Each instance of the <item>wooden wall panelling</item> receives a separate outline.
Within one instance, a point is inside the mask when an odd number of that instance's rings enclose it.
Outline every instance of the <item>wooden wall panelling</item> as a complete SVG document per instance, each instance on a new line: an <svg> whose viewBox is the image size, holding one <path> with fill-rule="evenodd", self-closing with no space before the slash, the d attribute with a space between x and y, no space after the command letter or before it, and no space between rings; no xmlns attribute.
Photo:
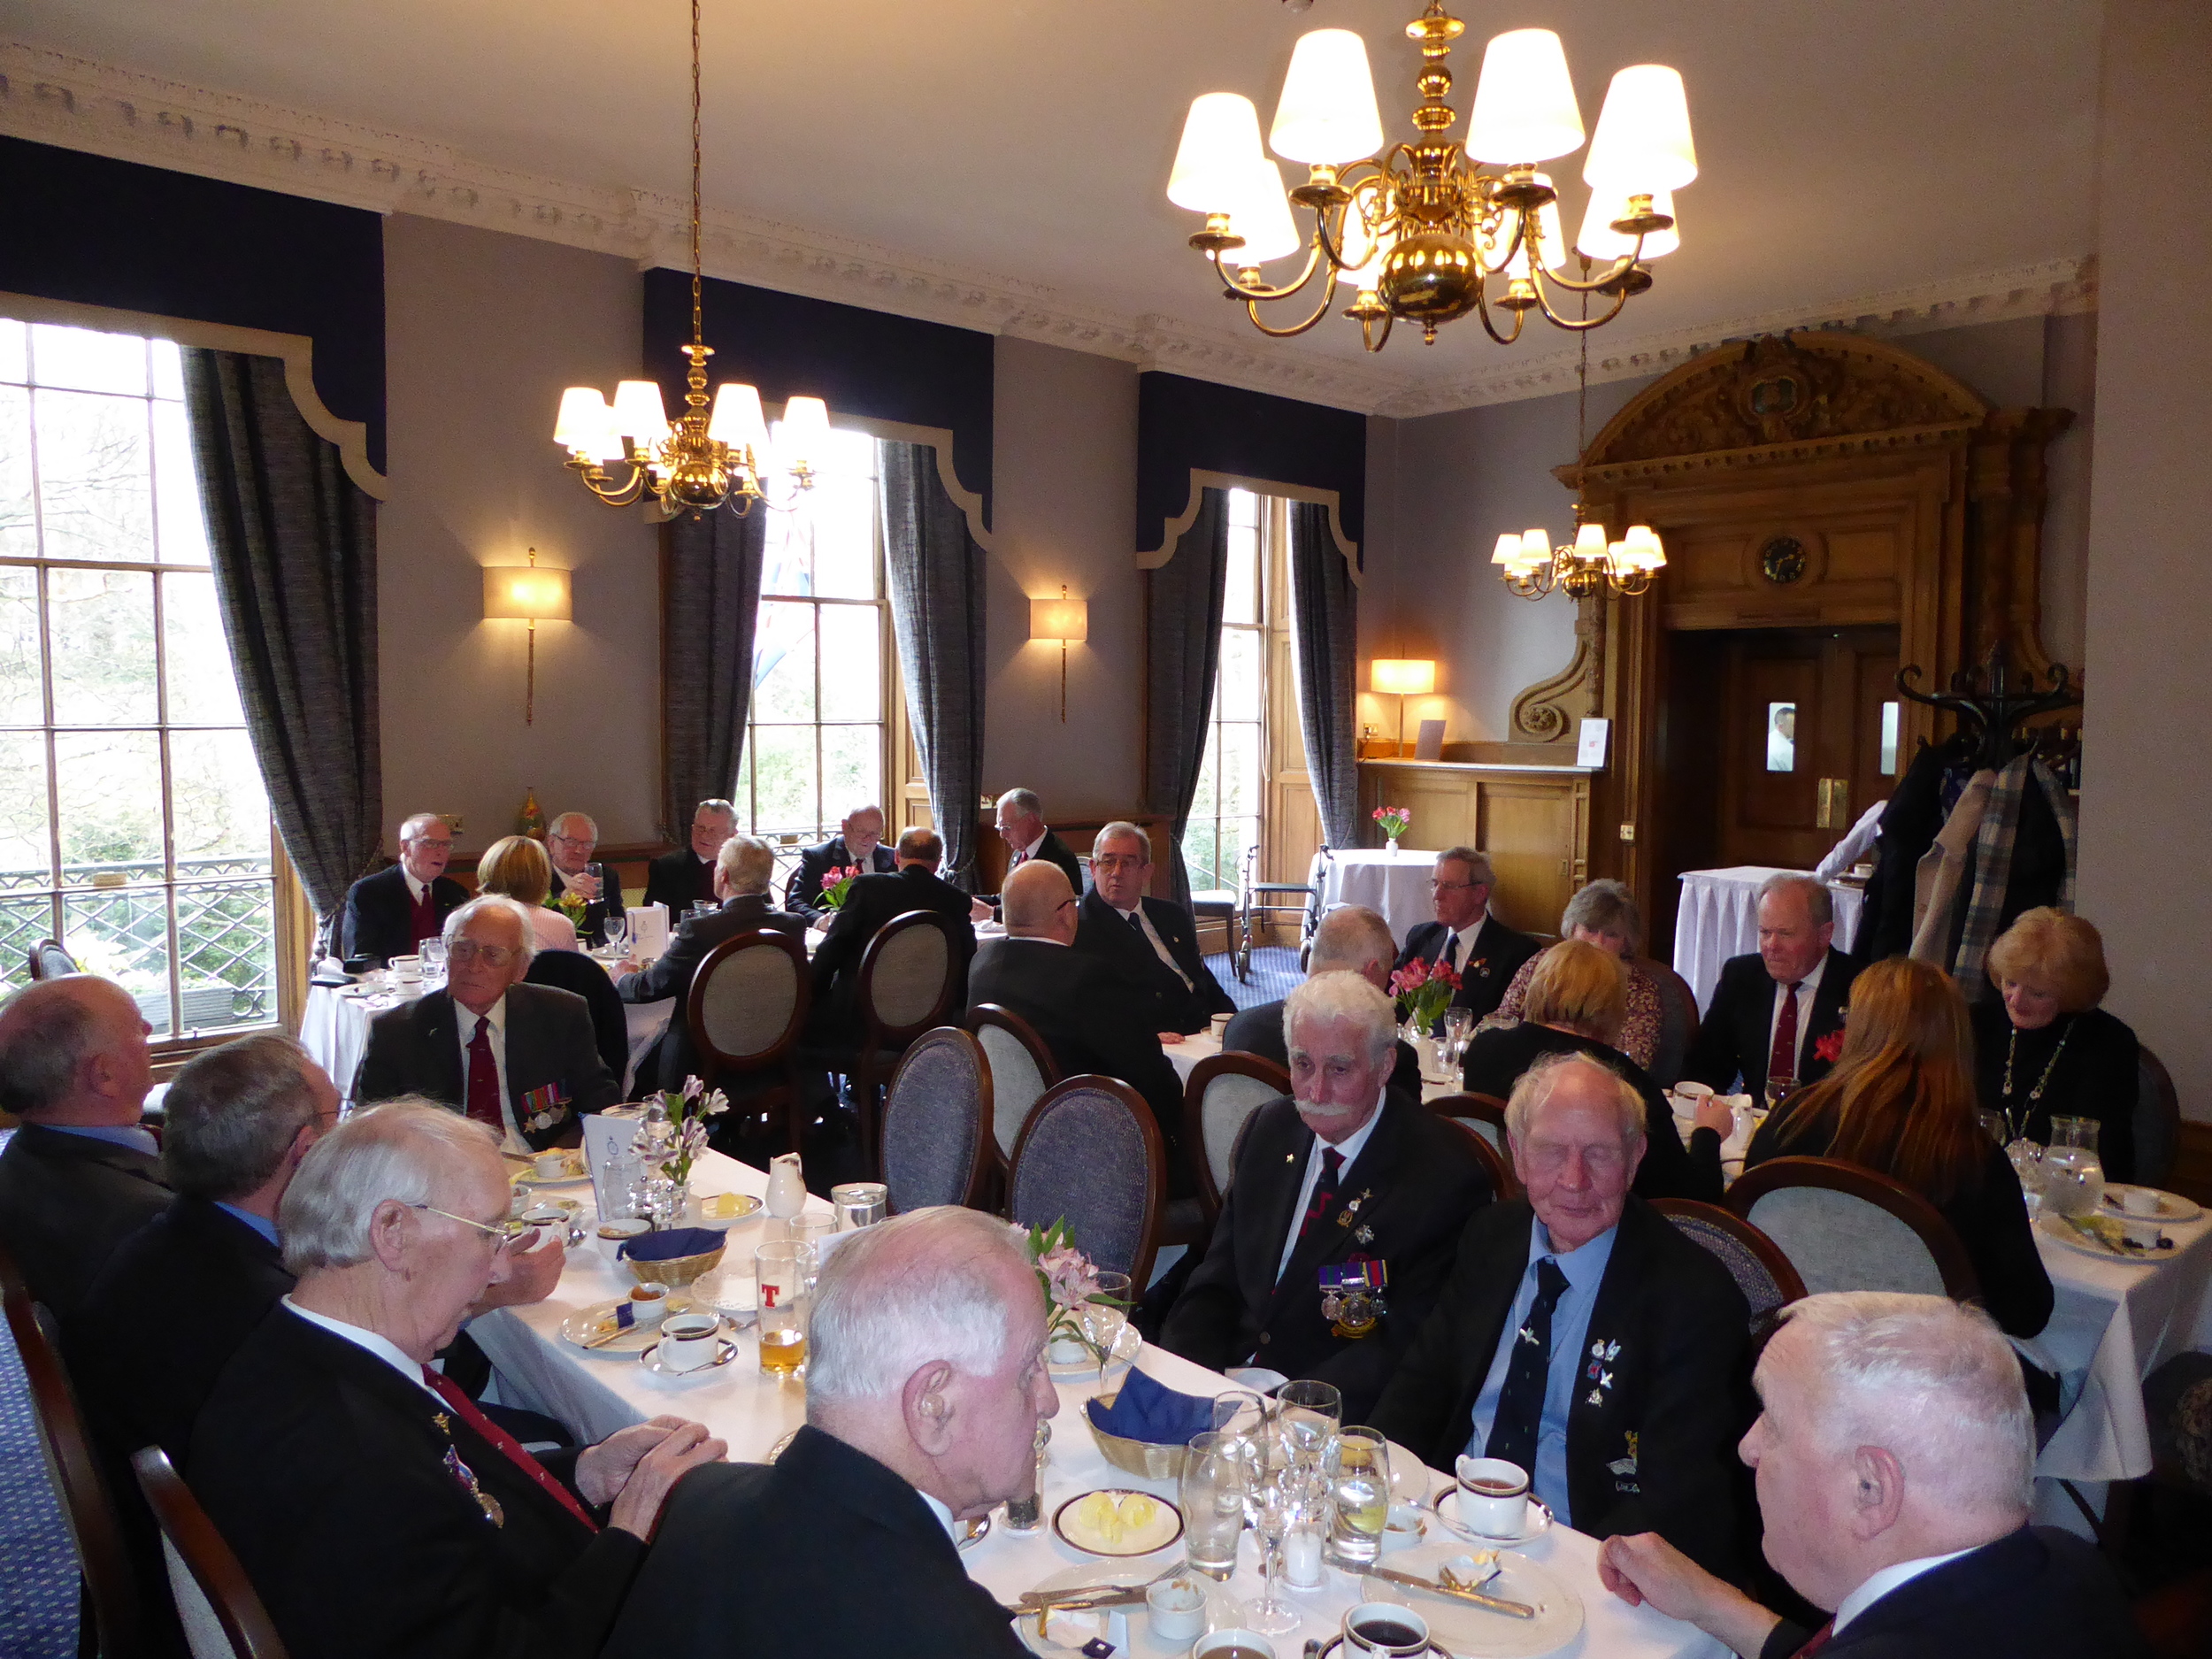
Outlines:
<svg viewBox="0 0 2212 1659"><path fill-rule="evenodd" d="M1409 834L1415 845L1431 851L1463 843L1489 854L1497 879L1491 907L1510 926L1540 934L1555 933L1560 913L1574 891L1587 879L1591 773L1570 765L1476 765L1402 761L1363 762L1359 768L1362 818L1383 803L1409 807L1414 817Z"/></svg>

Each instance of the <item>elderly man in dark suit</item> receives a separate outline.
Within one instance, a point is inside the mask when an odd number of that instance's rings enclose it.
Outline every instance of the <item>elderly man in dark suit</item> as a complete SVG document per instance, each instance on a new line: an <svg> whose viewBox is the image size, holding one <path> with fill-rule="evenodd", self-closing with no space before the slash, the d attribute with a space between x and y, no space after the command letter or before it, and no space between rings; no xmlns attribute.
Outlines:
<svg viewBox="0 0 2212 1659"><path fill-rule="evenodd" d="M1760 950L1727 961L1684 1065L1684 1076L1726 1092L1740 1076L1743 1090L1762 1101L1826 1076L1839 1050L1850 986L1861 964L1832 948L1833 899L1825 883L1809 876L1778 874L1763 883L1757 902Z"/></svg>
<svg viewBox="0 0 2212 1659"><path fill-rule="evenodd" d="M592 861L600 834L595 821L584 813L571 811L557 816L549 826L545 844L552 868L549 905L572 889L586 902L585 914L576 928L580 938L594 945L604 945L607 921L625 919L626 911L618 873L609 864Z"/></svg>
<svg viewBox="0 0 2212 1659"><path fill-rule="evenodd" d="M65 1321L73 1316L114 1248L170 1201L153 1136L138 1125L151 1075L149 1026L134 1001L119 986L92 975L73 975L32 984L0 1003L0 1107L24 1120L0 1155L0 1245L12 1256L33 1296Z"/></svg>
<svg viewBox="0 0 2212 1659"><path fill-rule="evenodd" d="M1393 967L1402 970L1417 960L1432 968L1441 962L1460 977L1461 983L1448 1006L1471 1010L1478 1022L1495 1010L1521 966L1538 951L1538 941L1509 926L1488 911L1495 879L1488 855L1463 845L1436 854L1431 885L1435 921L1413 926Z"/></svg>
<svg viewBox="0 0 2212 1659"><path fill-rule="evenodd" d="M1313 933L1308 962L1308 980L1327 972L1344 972L1356 974L1386 995L1396 947L1386 921L1378 912L1362 906L1342 905L1325 915ZM1287 1068L1289 1061L1284 1021L1286 1001L1279 1000L1246 1008L1231 1019L1221 1040L1223 1051L1255 1054ZM1411 1044L1397 1039L1390 1085L1418 1102L1423 1095L1418 1055Z"/></svg>
<svg viewBox="0 0 2212 1659"><path fill-rule="evenodd" d="M1061 838L1046 826L1038 795L1027 788L1012 788L999 795L995 803L995 830L1008 850L1008 874L1033 860L1041 860L1058 866L1068 879L1071 892L1080 895L1084 888L1084 879L1079 859ZM1000 895L980 895L972 902L972 919L989 922L999 914Z"/></svg>
<svg viewBox="0 0 2212 1659"><path fill-rule="evenodd" d="M1104 825L1094 840L1092 858L1093 890L1082 899L1075 949L1115 963L1125 975L1150 986L1158 1010L1159 1031L1185 1034L1204 1030L1215 1014L1235 1012L1235 1003L1222 988L1199 953L1193 915L1179 904L1145 895L1154 870L1149 839L1141 827L1124 820Z"/></svg>
<svg viewBox="0 0 2212 1659"><path fill-rule="evenodd" d="M1518 1464L1557 1519L1594 1536L1654 1531L1709 1571L1728 1572L1740 1559L1739 1517L1727 1454L1748 1419L1746 1300L1720 1263L1629 1191L1644 1149L1646 1111L1635 1091L1603 1065L1578 1054L1538 1062L1516 1086L1508 1110L1508 1142L1526 1200L1487 1206L1467 1228L1442 1301L1384 1391L1371 1422L1435 1467L1450 1469L1462 1453Z"/></svg>
<svg viewBox="0 0 2212 1659"><path fill-rule="evenodd" d="M1746 1659L1789 1659L1818 1652L1826 1659L1947 1659L1975 1653L2040 1659L2147 1659L2150 1653L2109 1567L2088 1543L2058 1529L2031 1528L2035 1434L2018 1363L2001 1333L1982 1310L1939 1297L1853 1291L1816 1295L1792 1305L1760 1361L1756 1381L1764 1411L1741 1442L1741 1458L1755 1468L1768 1560L1804 1599L1834 1617L1816 1632L1796 1626L1686 1559L1661 1536L1610 1537L1599 1553L1600 1578L1615 1594L1695 1624Z"/></svg>
<svg viewBox="0 0 2212 1659"><path fill-rule="evenodd" d="M187 1471L196 1494L240 1561L289 1653L420 1659L596 1655L622 1603L672 1485L726 1449L697 1425L660 1417L580 1450L533 1456L428 1363L488 1289L510 1274L508 1182L492 1131L427 1104L396 1103L355 1115L303 1157L279 1210L286 1265L298 1280L233 1356L194 1428Z"/></svg>
<svg viewBox="0 0 2212 1659"><path fill-rule="evenodd" d="M814 1008L824 1018L823 1040L856 1043L860 1037L856 1001L860 964L868 946L885 925L901 914L919 910L941 916L950 941L954 971L954 998L947 1018L956 1022L966 1004L966 975L977 946L967 894L940 879L936 872L942 859L942 842L933 831L917 827L903 832L896 846L896 873L866 875L856 879L812 957L811 971Z"/></svg>
<svg viewBox="0 0 2212 1659"><path fill-rule="evenodd" d="M1286 999L1292 1095L1261 1105L1244 1133L1234 1172L1206 1256L1165 1317L1160 1345L1212 1369L1249 1365L1333 1384L1341 1391L1346 1420L1363 1421L1438 1302L1468 1218L1494 1195L1464 1132L1388 1087L1396 1027L1390 999L1356 973L1332 972L1309 979ZM1378 1263L1384 1283L1371 1316L1325 1302L1324 1279Z"/></svg>
<svg viewBox="0 0 2212 1659"><path fill-rule="evenodd" d="M341 954L346 957L367 956L381 961L415 952L422 941L440 937L446 918L470 896L464 886L443 874L454 846L452 832L439 815L422 812L408 818L401 826L399 864L354 882L344 901L340 930Z"/></svg>
<svg viewBox="0 0 2212 1659"><path fill-rule="evenodd" d="M687 845L650 861L643 903L666 905L672 931L697 902L714 902L713 876L716 856L724 843L736 832L736 809L727 800L710 799L698 803L689 826Z"/></svg>
<svg viewBox="0 0 2212 1659"><path fill-rule="evenodd" d="M805 1423L773 1464L738 1463L708 1469L687 1480L672 1499L657 1540L604 1650L605 1659L718 1659L730 1655L801 1653L822 1659L1014 1659L1028 1651L993 1594L970 1578L953 1541L953 1526L1033 1490L1035 1429L1059 1407L1045 1362L1045 1302L1018 1231L979 1211L941 1206L913 1211L850 1236L826 1262L810 1306Z"/></svg>
<svg viewBox="0 0 2212 1659"><path fill-rule="evenodd" d="M580 1142L580 1117L617 1102L621 1090L597 1049L588 1004L576 994L524 981L535 949L528 914L514 901L488 895L471 901L448 919L448 986L374 1018L353 1095L362 1104L415 1094L448 1104L492 1129L513 1152Z"/></svg>
<svg viewBox="0 0 2212 1659"><path fill-rule="evenodd" d="M821 902L825 886L833 885L828 872L858 866L864 874L888 874L899 868L892 850L882 843L886 823L883 810L872 804L861 807L843 818L839 835L803 850L800 863L787 884L784 909L804 917L818 929L827 929L835 912Z"/></svg>
<svg viewBox="0 0 2212 1659"><path fill-rule="evenodd" d="M716 856L714 879L719 910L686 917L664 954L647 968L634 964L617 980L617 990L626 1003L645 1003L677 998L670 1023L653 1049L639 1063L638 1076L664 1089L678 1089L702 1067L689 1033L686 1003L700 963L716 948L741 932L767 928L799 937L804 933L804 918L773 909L768 895L774 873L773 850L765 841L740 833L724 841Z"/></svg>

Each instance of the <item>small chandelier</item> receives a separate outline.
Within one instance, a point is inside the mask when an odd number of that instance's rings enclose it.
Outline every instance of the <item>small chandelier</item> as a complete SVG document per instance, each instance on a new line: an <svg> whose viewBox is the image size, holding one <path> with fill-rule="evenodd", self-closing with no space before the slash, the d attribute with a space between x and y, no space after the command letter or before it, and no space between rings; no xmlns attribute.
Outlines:
<svg viewBox="0 0 2212 1659"><path fill-rule="evenodd" d="M1340 280L1356 295L1341 314L1359 321L1367 349L1381 350L1396 319L1418 326L1432 345L1439 326L1474 311L1497 343L1511 344L1532 309L1563 330L1599 328L1652 282L1647 262L1679 246L1671 196L1698 173L1680 74L1660 65L1635 65L1614 75L1583 171L1592 198L1571 251L1562 236L1557 190L1537 164L1580 150L1586 135L1558 35L1529 28L1498 35L1486 48L1464 144L1444 138L1456 114L1443 100L1453 82L1444 61L1465 26L1432 1L1407 30L1424 57L1413 121L1419 139L1381 151L1383 134L1363 42L1349 29L1323 29L1302 36L1294 50L1268 140L1276 155L1310 167L1309 180L1286 195L1276 164L1261 150L1256 108L1240 94L1207 93L1192 103L1168 185L1170 201L1207 216L1190 244L1217 267L1227 297L1242 302L1254 326L1272 338L1302 334L1327 314ZM1320 299L1302 320L1276 327L1261 319L1262 304L1300 296L1320 275ZM1603 315L1571 320L1555 301L1566 293L1609 296ZM1306 250L1296 280L1271 286L1261 267ZM1291 204L1311 211L1311 234L1301 237ZM1582 275L1563 274L1571 258Z"/></svg>
<svg viewBox="0 0 2212 1659"><path fill-rule="evenodd" d="M789 473L790 489L784 500L768 502L771 508L786 509L811 486L829 439L828 410L821 398L794 396L786 403L781 433L772 450L758 389L749 384L725 382L717 388L710 416L705 365L713 351L703 344L701 297L701 98L700 0L691 0L691 188L690 221L692 341L680 349L689 361L684 412L673 422L667 419L657 380L631 380L619 382L611 407L596 388L573 386L564 390L553 437L571 456L565 464L602 503L627 507L650 491L669 518L688 509L695 517L734 501L740 516L768 496L771 467ZM629 472L618 483L601 464L626 465Z"/></svg>

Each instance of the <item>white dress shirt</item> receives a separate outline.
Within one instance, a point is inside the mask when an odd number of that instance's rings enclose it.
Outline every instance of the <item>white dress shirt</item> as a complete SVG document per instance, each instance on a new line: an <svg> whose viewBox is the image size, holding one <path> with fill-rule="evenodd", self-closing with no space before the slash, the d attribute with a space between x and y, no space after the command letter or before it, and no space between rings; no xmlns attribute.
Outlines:
<svg viewBox="0 0 2212 1659"><path fill-rule="evenodd" d="M1792 1076L1801 1079L1803 1072L1802 1061L1809 1032L1811 1007L1824 972L1826 956L1824 951L1813 969L1798 985L1798 1017L1796 1063ZM1787 987L1777 980L1773 984L1767 1054L1770 1056L1786 1002Z"/></svg>
<svg viewBox="0 0 2212 1659"><path fill-rule="evenodd" d="M1302 1183L1291 1215L1278 1266L1278 1280L1286 1268L1298 1241L1299 1227L1310 1202L1322 1169L1324 1154L1330 1145L1317 1134L1311 1142ZM1363 1125L1335 1147L1342 1161L1339 1174L1340 1184L1353 1168L1379 1121L1387 1088L1378 1094L1377 1107Z"/></svg>
<svg viewBox="0 0 2212 1659"><path fill-rule="evenodd" d="M495 1064L502 1118L504 1128L503 1147L508 1151L526 1153L531 1149L515 1120L512 1104L508 1094L504 1047L505 999L503 994L482 1018L488 1026L488 1046ZM477 1030L480 1018L456 1000L457 1035L460 1049L463 1096L465 1104L469 1063L469 1046Z"/></svg>
<svg viewBox="0 0 2212 1659"><path fill-rule="evenodd" d="M1036 856L1048 830L1041 830L1037 837L1025 848L1021 849L1012 861L1013 867L1026 863Z"/></svg>
<svg viewBox="0 0 2212 1659"><path fill-rule="evenodd" d="M1880 1599L1919 1576L1973 1552L1970 1549L1897 1563L1877 1571L1839 1601L1832 1620L1832 1634L1840 1635L1849 1622Z"/></svg>
<svg viewBox="0 0 2212 1659"><path fill-rule="evenodd" d="M1118 914L1138 928L1151 945L1159 959L1175 974L1187 990L1192 987L1192 980L1177 962L1169 948L1140 903L1134 910L1117 910Z"/></svg>
<svg viewBox="0 0 2212 1659"><path fill-rule="evenodd" d="M428 884L418 879L403 864L400 867L412 901L416 904L421 903L428 889Z"/></svg>
<svg viewBox="0 0 2212 1659"><path fill-rule="evenodd" d="M392 1366L396 1371L435 1400L440 1397L423 1381L424 1366L409 1356L395 1344L378 1333L330 1317L300 1306L288 1293L281 1298L284 1306L302 1319L353 1344Z"/></svg>
<svg viewBox="0 0 2212 1659"><path fill-rule="evenodd" d="M943 1502L927 1492L917 1487L916 1492L927 1506L950 1538L957 1544L965 1537L965 1528L956 1527L952 1510Z"/></svg>

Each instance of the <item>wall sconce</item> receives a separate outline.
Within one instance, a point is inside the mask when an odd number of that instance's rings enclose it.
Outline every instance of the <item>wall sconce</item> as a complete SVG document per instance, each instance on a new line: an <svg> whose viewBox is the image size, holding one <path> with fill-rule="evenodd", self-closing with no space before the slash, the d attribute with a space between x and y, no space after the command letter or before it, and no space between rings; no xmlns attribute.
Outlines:
<svg viewBox="0 0 2212 1659"><path fill-rule="evenodd" d="M1374 659L1371 664L1371 688L1377 695L1395 695L1399 700L1399 725L1397 753L1402 756L1405 698L1410 695L1433 695L1436 682L1436 663L1431 659Z"/></svg>
<svg viewBox="0 0 2212 1659"><path fill-rule="evenodd" d="M1087 608L1086 600L1068 598L1066 586L1063 583L1058 599L1035 598L1031 599L1030 640L1059 643L1061 660L1060 719L1064 725L1066 715L1067 646L1086 641L1087 634Z"/></svg>
<svg viewBox="0 0 2212 1659"><path fill-rule="evenodd" d="M529 564L521 567L485 567L483 572L485 619L524 619L528 626L526 709L526 725L534 724L534 634L538 620L572 620L571 573L568 570L535 567L535 548L528 549Z"/></svg>

